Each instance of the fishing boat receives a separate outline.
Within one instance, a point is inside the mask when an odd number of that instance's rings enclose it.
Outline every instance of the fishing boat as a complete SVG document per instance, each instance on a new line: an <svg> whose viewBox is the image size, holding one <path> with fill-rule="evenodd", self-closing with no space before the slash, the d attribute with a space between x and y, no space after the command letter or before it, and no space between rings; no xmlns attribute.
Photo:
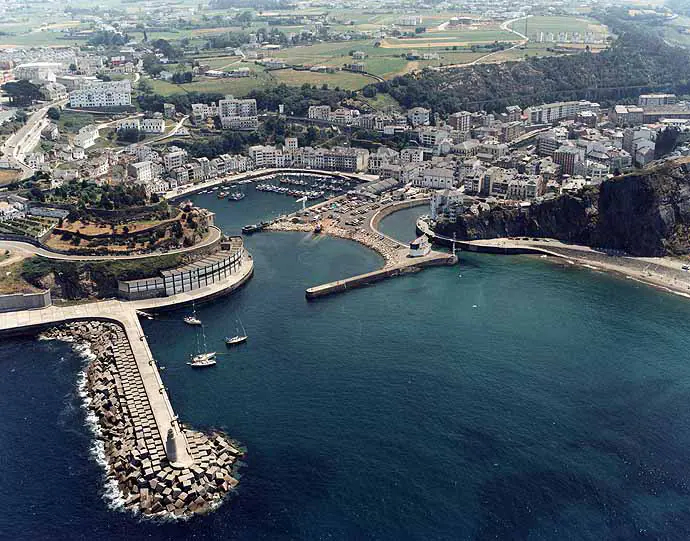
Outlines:
<svg viewBox="0 0 690 541"><path fill-rule="evenodd" d="M216 352L206 352L207 346L205 333L203 325L201 327L201 332L203 340L201 344L199 342L199 338L197 333L197 355L190 355L191 361L187 363L190 367L196 368L212 366L216 364ZM203 344L203 352L201 347Z"/></svg>
<svg viewBox="0 0 690 541"><path fill-rule="evenodd" d="M203 324L202 323L200 319L199 320L196 314L195 308L193 305L193 311L192 315L184 316L183 320L185 324L198 326Z"/></svg>
<svg viewBox="0 0 690 541"><path fill-rule="evenodd" d="M234 192L229 195L228 200L233 201L239 201L245 198L247 196L242 192Z"/></svg>
<svg viewBox="0 0 690 541"><path fill-rule="evenodd" d="M246 342L248 337L245 330L243 325L240 319L238 318L242 331L240 334L238 330L236 335L232 337L225 337L225 342L227 346L237 345Z"/></svg>

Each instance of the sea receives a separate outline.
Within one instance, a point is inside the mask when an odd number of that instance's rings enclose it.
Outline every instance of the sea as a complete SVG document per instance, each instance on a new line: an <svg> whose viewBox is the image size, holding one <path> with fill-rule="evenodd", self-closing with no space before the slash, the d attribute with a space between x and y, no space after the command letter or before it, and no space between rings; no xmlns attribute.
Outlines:
<svg viewBox="0 0 690 541"><path fill-rule="evenodd" d="M188 310L169 312L142 323L176 412L184 422L198 429L222 429L248 449L238 491L211 515L175 522L151 522L120 511L105 483L78 385L85 360L65 343L4 338L0 351L0 539L15 540L559 540L681 540L690 538L690 301L637 283L544 258L461 253L458 266L433 268L312 302L305 300L305 288L379 267L380 256L353 242L301 233L260 233L245 238L255 261L255 276L236 294L195 307L204 327L208 348L220 352L216 367L193 372L185 364L201 337L181 320ZM192 199L216 213L216 222L227 234L237 234L242 226L295 209L298 204L284 195L256 192L249 186L241 202L218 200L212 192ZM426 209L413 208L390 215L382 224L383 231L405 241L413 240L415 218ZM244 325L247 344L228 350L222 340Z"/></svg>

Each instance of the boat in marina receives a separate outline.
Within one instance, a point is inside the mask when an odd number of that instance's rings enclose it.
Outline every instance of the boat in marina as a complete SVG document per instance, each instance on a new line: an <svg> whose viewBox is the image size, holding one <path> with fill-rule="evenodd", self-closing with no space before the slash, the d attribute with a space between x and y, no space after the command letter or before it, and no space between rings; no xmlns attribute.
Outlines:
<svg viewBox="0 0 690 541"><path fill-rule="evenodd" d="M208 352L207 349L206 338L203 325L201 325L202 342L199 342L199 337L197 333L197 351L196 355L190 355L191 359L187 364L193 368L198 368L212 366L216 364L216 352Z"/></svg>
<svg viewBox="0 0 690 541"><path fill-rule="evenodd" d="M241 333L236 329L237 335L230 337L225 337L225 342L227 346L237 345L246 342L248 338L246 332L242 323L238 318L242 331Z"/></svg>
<svg viewBox="0 0 690 541"><path fill-rule="evenodd" d="M224 191L219 191L216 196L218 199L222 199L228 196L228 192Z"/></svg>
<svg viewBox="0 0 690 541"><path fill-rule="evenodd" d="M259 223L261 224L252 224L243 226L241 230L243 234L249 234L257 232L262 231L265 226L263 223Z"/></svg>
<svg viewBox="0 0 690 541"><path fill-rule="evenodd" d="M233 201L239 201L245 198L247 196L242 192L234 192L229 195L228 200Z"/></svg>
<svg viewBox="0 0 690 541"><path fill-rule="evenodd" d="M195 306L193 303L193 310L192 314L184 317L183 320L185 324L191 325L198 326L202 324L201 320L198 318L195 310Z"/></svg>

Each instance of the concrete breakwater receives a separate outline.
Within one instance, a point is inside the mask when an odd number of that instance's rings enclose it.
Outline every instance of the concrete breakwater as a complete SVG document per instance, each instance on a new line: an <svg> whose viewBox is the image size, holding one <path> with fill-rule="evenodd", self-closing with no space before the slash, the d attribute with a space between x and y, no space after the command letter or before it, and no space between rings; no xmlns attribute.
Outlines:
<svg viewBox="0 0 690 541"><path fill-rule="evenodd" d="M94 357L86 369L86 405L97 421L96 437L103 443L106 478L116 485L123 508L146 517L183 518L208 512L217 507L238 484L237 471L243 452L222 433L206 434L180 426L178 419L176 429L182 431L192 462L176 463L178 439L173 436L173 427L169 431L167 441L163 441L140 375L135 356L123 327L116 323L97 321L82 321L65 324L45 331L41 336L45 339L57 339L88 346Z"/></svg>

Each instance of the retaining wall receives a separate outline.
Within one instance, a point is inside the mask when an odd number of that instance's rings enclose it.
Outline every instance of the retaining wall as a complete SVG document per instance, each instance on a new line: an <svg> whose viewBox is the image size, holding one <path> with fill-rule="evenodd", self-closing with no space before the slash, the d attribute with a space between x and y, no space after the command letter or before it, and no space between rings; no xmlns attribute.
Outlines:
<svg viewBox="0 0 690 541"><path fill-rule="evenodd" d="M0 312L4 312L37 309L44 308L52 304L50 289L39 293L24 294L20 293L4 295L0 295Z"/></svg>

